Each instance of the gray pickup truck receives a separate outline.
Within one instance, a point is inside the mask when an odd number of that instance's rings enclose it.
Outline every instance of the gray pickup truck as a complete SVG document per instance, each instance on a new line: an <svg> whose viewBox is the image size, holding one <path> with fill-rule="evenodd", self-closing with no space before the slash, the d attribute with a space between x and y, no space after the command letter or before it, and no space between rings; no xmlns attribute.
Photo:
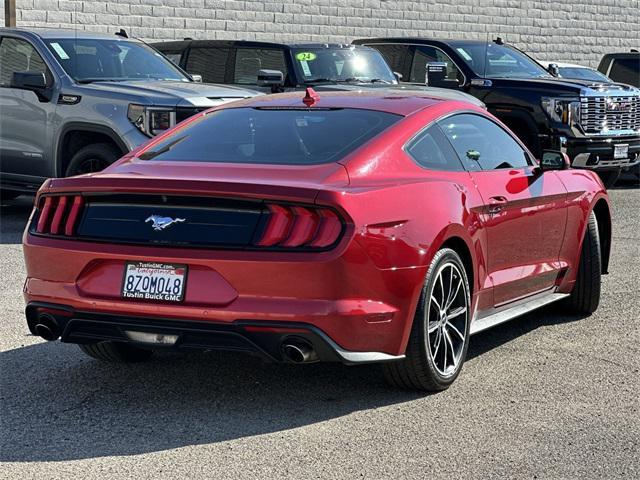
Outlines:
<svg viewBox="0 0 640 480"><path fill-rule="evenodd" d="M157 51L139 40L127 38L125 32L109 35L52 29L42 30L36 29L0 28L0 189L3 200L36 190L46 178L68 176L101 170L127 152L199 111L227 102L260 94L256 91L233 86L200 84Z"/></svg>

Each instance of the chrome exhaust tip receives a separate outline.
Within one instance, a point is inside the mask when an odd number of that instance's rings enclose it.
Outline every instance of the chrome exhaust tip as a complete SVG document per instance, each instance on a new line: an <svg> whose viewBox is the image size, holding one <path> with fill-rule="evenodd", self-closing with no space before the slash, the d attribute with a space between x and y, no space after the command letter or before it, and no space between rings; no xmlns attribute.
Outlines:
<svg viewBox="0 0 640 480"><path fill-rule="evenodd" d="M52 341L57 340L60 336L60 330L56 321L54 317L47 313L42 313L38 315L37 323L34 328L37 335L44 339L48 341Z"/></svg>
<svg viewBox="0 0 640 480"><path fill-rule="evenodd" d="M286 359L294 363L308 363L318 361L318 357L312 345L308 341L297 339L289 339L282 343L282 351Z"/></svg>

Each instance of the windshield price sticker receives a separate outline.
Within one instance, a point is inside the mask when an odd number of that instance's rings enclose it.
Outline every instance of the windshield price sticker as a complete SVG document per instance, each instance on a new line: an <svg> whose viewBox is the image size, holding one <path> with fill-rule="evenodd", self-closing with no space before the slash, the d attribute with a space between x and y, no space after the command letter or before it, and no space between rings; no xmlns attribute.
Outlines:
<svg viewBox="0 0 640 480"><path fill-rule="evenodd" d="M315 53L309 52L301 52L297 54L296 55L296 59L301 62L305 61L312 61L316 59L317 57Z"/></svg>
<svg viewBox="0 0 640 480"><path fill-rule="evenodd" d="M68 60L70 58L66 52L60 45L60 44L56 42L52 42L51 45L52 47L58 55L60 59L64 60Z"/></svg>

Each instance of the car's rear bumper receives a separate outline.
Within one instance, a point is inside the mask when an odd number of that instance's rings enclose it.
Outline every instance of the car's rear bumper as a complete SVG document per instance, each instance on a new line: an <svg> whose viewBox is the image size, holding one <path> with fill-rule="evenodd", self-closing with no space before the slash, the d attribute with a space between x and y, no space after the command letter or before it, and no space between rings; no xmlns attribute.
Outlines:
<svg viewBox="0 0 640 480"><path fill-rule="evenodd" d="M350 351L341 347L319 328L313 325L300 322L290 322L238 320L231 323L189 320L181 320L79 311L65 305L32 302L27 305L26 316L31 333L38 334L36 325L43 322L43 314L55 340L58 336L64 342L82 344L110 341L122 342L150 348L173 348L203 350L217 350L241 352L258 356L268 361L285 362L290 360L284 352L284 348L287 344L303 342L311 347L316 361L340 362L346 364L375 363L402 359L405 355L391 355L387 353L374 351ZM135 335L140 333L157 335L164 339L171 338L171 342L138 341Z"/></svg>
<svg viewBox="0 0 640 480"><path fill-rule="evenodd" d="M349 363L375 361L397 357L403 354L426 271L422 266L379 268L357 242L350 242L336 251L317 254L276 254L272 252L232 252L100 244L35 237L26 235L24 248L28 277L23 288L28 310L35 305L47 304L61 306L72 313L71 320L64 316L59 320L64 323L63 340L69 342L99 341L100 337L78 337L74 330L85 325L111 329L110 339L125 341L122 337L114 338L113 322L141 321L148 328L174 328L173 323L194 322L199 329L233 332L246 322L257 325L278 324L305 326L303 333L318 336L336 355L326 357ZM185 298L181 303L153 302L121 298L124 264L131 260L189 265ZM270 357L278 358L273 349ZM201 348L212 348L206 344Z"/></svg>

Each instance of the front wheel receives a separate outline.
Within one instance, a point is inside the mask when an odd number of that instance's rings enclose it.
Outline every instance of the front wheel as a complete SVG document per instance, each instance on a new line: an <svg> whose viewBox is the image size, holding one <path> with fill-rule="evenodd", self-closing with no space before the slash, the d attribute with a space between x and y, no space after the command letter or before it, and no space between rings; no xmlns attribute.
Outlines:
<svg viewBox="0 0 640 480"><path fill-rule="evenodd" d="M120 157L120 153L116 147L107 143L97 143L88 145L80 149L74 154L64 174L68 177L88 173L99 172L114 162Z"/></svg>
<svg viewBox="0 0 640 480"><path fill-rule="evenodd" d="M588 224L583 241L575 285L569 298L564 301L564 306L568 312L581 315L588 315L594 312L597 308L599 304L601 289L602 260L599 233L597 220L595 214L591 212L588 219Z"/></svg>
<svg viewBox="0 0 640 480"><path fill-rule="evenodd" d="M408 389L431 391L440 391L449 387L459 374L465 359L469 341L470 312L471 308L470 291L466 271L458 254L452 249L444 248L436 253L429 268L416 312L406 351L406 359L382 365L385 377L392 386Z"/></svg>

